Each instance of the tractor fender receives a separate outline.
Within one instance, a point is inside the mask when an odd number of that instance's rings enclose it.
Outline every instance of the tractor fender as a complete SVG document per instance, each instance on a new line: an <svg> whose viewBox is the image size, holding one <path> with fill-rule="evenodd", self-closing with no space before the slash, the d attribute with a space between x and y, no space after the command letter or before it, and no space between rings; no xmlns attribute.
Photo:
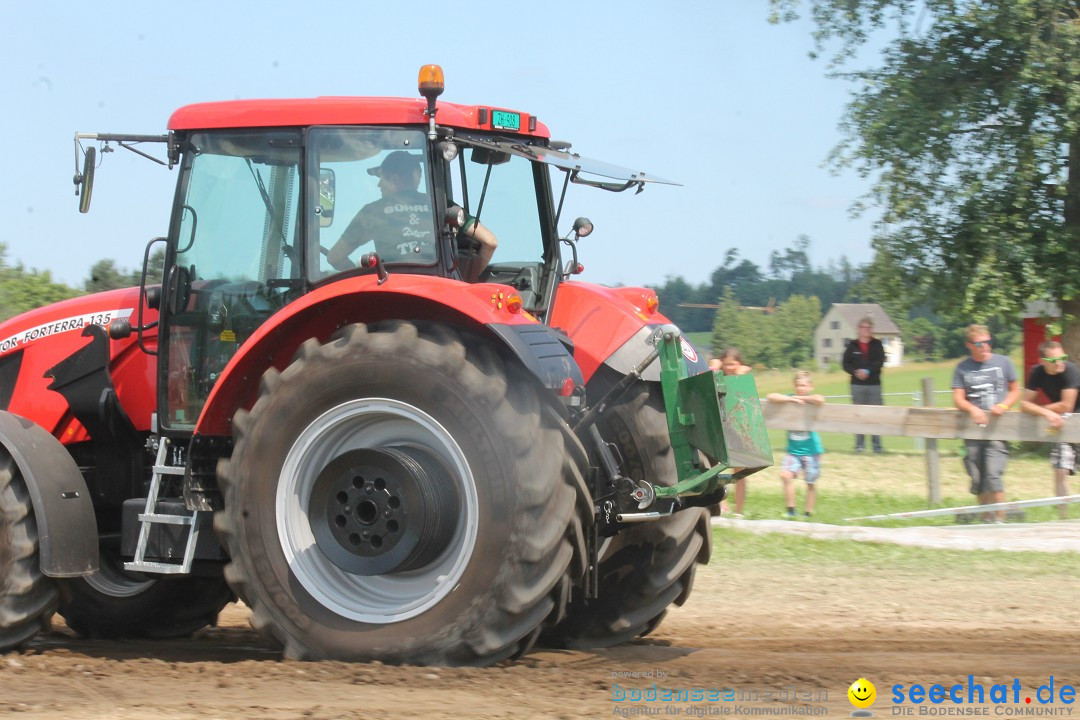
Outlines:
<svg viewBox="0 0 1080 720"><path fill-rule="evenodd" d="M584 282L565 282L559 286L552 312L551 325L567 333L574 344L575 356L587 383L601 365L607 366L619 374L627 374L653 350L651 339L658 327L672 324L664 315L656 311L654 290L638 287L611 288ZM697 351L689 340L682 337L682 349L689 375L697 374L708 369L707 358ZM642 376L645 380L658 382L660 378L660 362L654 362L647 367Z"/></svg>
<svg viewBox="0 0 1080 720"><path fill-rule="evenodd" d="M38 530L42 574L53 577L72 577L90 575L98 569L98 534L93 505L85 480L71 456L62 444L44 429L23 417L0 410L0 441L19 469L29 492Z"/></svg>
<svg viewBox="0 0 1080 720"><path fill-rule="evenodd" d="M545 386L554 390L562 387L568 377L576 387L583 384L582 374L560 336L527 313L510 311L505 300L517 291L505 285L468 283L432 276L393 274L381 286L374 275L353 277L323 285L281 309L253 333L226 365L211 391L196 426L195 435L231 435L231 419L237 409L252 407L263 372L272 367L282 371L291 361L298 347L310 338L326 343L339 328L356 323L371 323L394 319L443 323L486 335L520 360Z"/></svg>

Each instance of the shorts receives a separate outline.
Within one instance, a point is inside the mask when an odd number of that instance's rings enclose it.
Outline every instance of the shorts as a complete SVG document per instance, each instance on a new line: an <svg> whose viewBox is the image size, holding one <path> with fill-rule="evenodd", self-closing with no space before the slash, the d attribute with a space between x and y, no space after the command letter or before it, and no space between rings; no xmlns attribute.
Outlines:
<svg viewBox="0 0 1080 720"><path fill-rule="evenodd" d="M987 492L1003 492L1003 482L1002 478L1009 454L1008 447L1004 441L996 440L965 440L966 455L964 459L964 465L971 479L970 492L975 495L980 495Z"/></svg>
<svg viewBox="0 0 1080 720"><path fill-rule="evenodd" d="M1050 456L1051 466L1056 469L1063 469L1067 471L1069 475L1073 475L1075 472L1076 455L1075 448L1070 443L1060 443L1051 445Z"/></svg>
<svg viewBox="0 0 1080 720"><path fill-rule="evenodd" d="M820 475L820 455L811 455L801 456L786 454L781 465L781 469L792 473L797 476L800 471L804 472L804 479L807 484L813 485Z"/></svg>

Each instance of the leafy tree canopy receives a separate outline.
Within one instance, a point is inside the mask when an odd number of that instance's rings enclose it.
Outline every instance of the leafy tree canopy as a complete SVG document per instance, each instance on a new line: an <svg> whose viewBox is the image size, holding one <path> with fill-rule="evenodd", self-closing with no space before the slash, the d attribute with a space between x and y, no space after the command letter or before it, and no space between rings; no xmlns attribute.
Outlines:
<svg viewBox="0 0 1080 720"><path fill-rule="evenodd" d="M818 51L831 47L830 69L836 70L850 62L868 41L890 34L878 66L843 73L857 84L842 125L845 138L831 156L838 166L852 166L875 181L868 201L884 209L884 228L874 242L884 271L895 275L892 282L934 297L939 307L952 305L975 321L1018 308L1024 300L1051 297L1061 302L1070 328L1065 339L1070 352L1080 352L1080 252L1080 1L1066 0L771 0L774 21L789 21L805 10L815 22Z"/></svg>

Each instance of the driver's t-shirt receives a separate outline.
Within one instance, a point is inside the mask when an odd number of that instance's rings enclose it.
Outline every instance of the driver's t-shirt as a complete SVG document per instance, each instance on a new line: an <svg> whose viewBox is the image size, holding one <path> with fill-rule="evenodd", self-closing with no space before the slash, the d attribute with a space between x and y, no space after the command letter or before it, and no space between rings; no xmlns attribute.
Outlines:
<svg viewBox="0 0 1080 720"><path fill-rule="evenodd" d="M384 262L432 262L435 256L434 231L430 202L427 195L416 191L406 191L390 197L384 197L363 207L348 225L342 236L349 248L354 249L370 241L374 241L376 251Z"/></svg>

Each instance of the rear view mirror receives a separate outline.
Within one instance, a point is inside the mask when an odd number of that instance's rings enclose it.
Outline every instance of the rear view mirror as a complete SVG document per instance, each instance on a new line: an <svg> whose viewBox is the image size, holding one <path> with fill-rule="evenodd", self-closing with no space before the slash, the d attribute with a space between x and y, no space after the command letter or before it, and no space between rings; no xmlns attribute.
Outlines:
<svg viewBox="0 0 1080 720"><path fill-rule="evenodd" d="M74 176L73 181L76 186L76 195L80 197L79 208L80 213L87 213L89 209L91 199L94 173L96 162L96 148L92 146L85 149L82 168L80 172Z"/></svg>
<svg viewBox="0 0 1080 720"><path fill-rule="evenodd" d="M319 218L319 228L329 227L333 221L335 201L335 174L333 170L328 168L321 168L319 174L319 193L318 202L315 211Z"/></svg>
<svg viewBox="0 0 1080 720"><path fill-rule="evenodd" d="M508 162L511 158L510 153L479 147L473 147L471 154L471 161L475 163L492 166L502 164Z"/></svg>

